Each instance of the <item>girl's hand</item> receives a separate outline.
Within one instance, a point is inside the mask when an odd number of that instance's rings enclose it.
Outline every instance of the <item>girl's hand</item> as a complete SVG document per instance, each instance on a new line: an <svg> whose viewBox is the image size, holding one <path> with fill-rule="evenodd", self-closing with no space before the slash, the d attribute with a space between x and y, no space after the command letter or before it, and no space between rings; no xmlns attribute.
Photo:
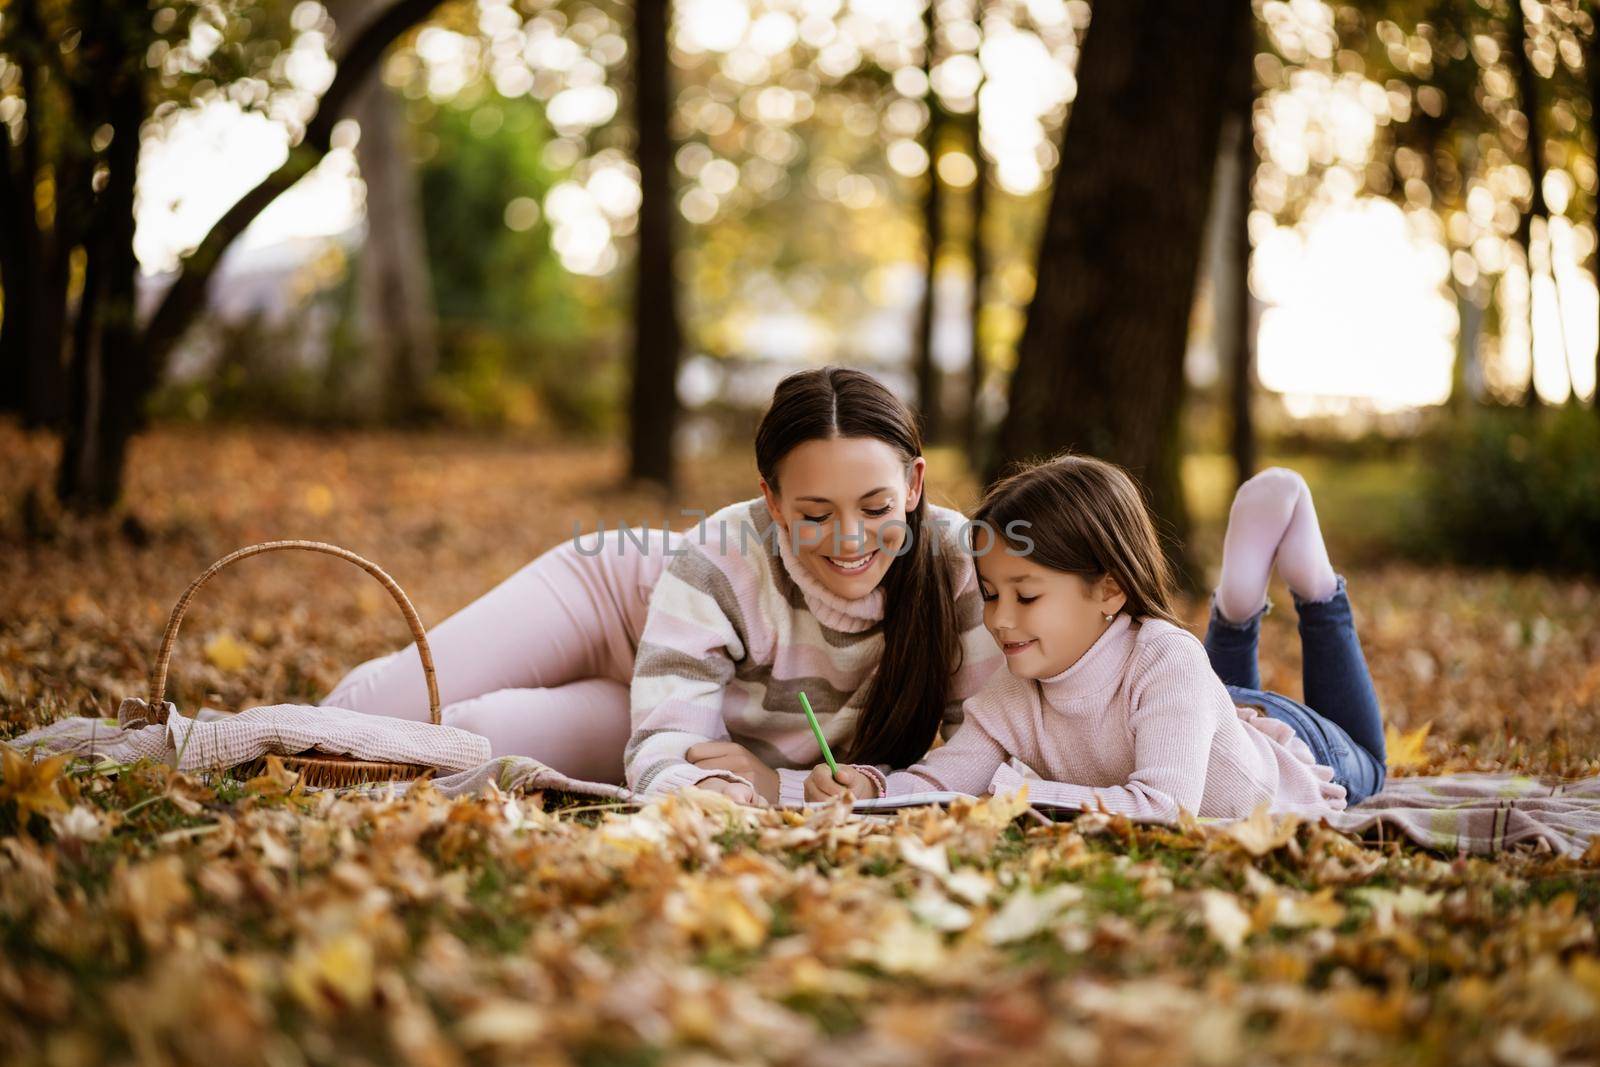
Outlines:
<svg viewBox="0 0 1600 1067"><path fill-rule="evenodd" d="M757 804L757 797L752 787L745 782L736 782L720 777L707 777L695 783L696 788L724 795L737 802L745 804Z"/></svg>
<svg viewBox="0 0 1600 1067"><path fill-rule="evenodd" d="M875 783L867 776L849 766L841 766L836 777L826 764L815 766L804 782L804 796L807 801L829 801L848 791L855 799L871 799L878 795Z"/></svg>
<svg viewBox="0 0 1600 1067"><path fill-rule="evenodd" d="M686 753L686 760L701 768L727 770L744 778L754 784L756 793L769 803L777 803L780 785L778 773L744 747L732 742L715 741L700 743L690 746Z"/></svg>

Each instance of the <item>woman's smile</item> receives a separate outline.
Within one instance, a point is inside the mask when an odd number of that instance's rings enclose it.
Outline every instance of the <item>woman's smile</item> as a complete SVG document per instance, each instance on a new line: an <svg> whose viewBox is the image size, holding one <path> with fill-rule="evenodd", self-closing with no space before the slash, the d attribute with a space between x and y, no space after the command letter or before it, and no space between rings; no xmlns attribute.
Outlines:
<svg viewBox="0 0 1600 1067"><path fill-rule="evenodd" d="M853 575L861 573L871 566L878 554L878 550L874 550L863 555L852 557L823 556L824 560L841 575Z"/></svg>

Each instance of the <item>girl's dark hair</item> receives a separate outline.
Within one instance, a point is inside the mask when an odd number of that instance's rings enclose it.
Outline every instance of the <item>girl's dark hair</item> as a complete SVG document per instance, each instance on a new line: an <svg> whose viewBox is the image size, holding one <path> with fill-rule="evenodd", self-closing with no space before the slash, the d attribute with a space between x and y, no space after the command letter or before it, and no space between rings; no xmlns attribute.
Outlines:
<svg viewBox="0 0 1600 1067"><path fill-rule="evenodd" d="M852 762L909 766L922 758L931 746L944 712L952 675L959 667L960 652L952 574L941 550L938 527L926 522L927 494L925 490L907 517L907 549L890 565L882 584L887 598L882 626L886 644L853 738L846 747L845 758ZM889 445L901 456L908 475L923 446L916 416L887 387L865 372L832 366L792 373L781 381L755 435L757 469L774 492L778 492L777 465L792 449L813 439L874 438Z"/></svg>
<svg viewBox="0 0 1600 1067"><path fill-rule="evenodd" d="M1121 466L1087 456L1066 454L1016 470L988 488L968 528L975 532L979 523L1000 536L989 551L1005 551L1000 542L1025 552L1022 536L1033 542L1027 558L1050 569L1077 574L1092 582L1110 573L1128 597L1124 610L1135 618L1154 617L1182 626L1175 612L1173 575L1148 509L1136 483Z"/></svg>

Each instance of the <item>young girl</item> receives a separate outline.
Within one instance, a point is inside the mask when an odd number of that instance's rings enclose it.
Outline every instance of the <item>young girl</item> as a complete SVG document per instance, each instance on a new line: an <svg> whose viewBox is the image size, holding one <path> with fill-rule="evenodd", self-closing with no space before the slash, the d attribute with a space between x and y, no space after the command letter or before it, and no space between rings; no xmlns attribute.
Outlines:
<svg viewBox="0 0 1600 1067"><path fill-rule="evenodd" d="M922 488L925 462L915 416L886 386L859 370L828 367L791 374L780 383L755 438L761 494L725 507L688 531L610 530L603 539L589 533L554 547L429 632L445 722L487 736L495 754L528 754L573 777L626 783L644 795L695 784L747 801L800 802L806 772L821 756L796 695L805 690L830 742L864 763L902 766L917 760L940 730L954 731L964 701L1001 667L1002 658L984 631L976 574L959 535L964 515L928 502ZM360 711L425 720L429 707L415 644L353 669L321 702Z"/></svg>
<svg viewBox="0 0 1600 1067"><path fill-rule="evenodd" d="M1276 811L1337 809L1366 798L1383 785L1385 757L1380 710L1353 625L1344 582L1328 562L1308 488L1296 473L1279 468L1266 471L1241 486L1231 510L1222 571L1204 646L1179 624L1173 612L1168 568L1137 486L1119 467L1089 458L1070 455L1026 469L996 484L974 515L974 544L986 624L1010 667L965 705L965 722L952 739L908 769L883 776L871 767L815 768L805 784L807 799L824 799L847 790L860 798L942 789L973 794L1015 792L1025 780L1008 762L1014 756L1045 779L1027 782L1031 798L1155 819L1174 819L1182 809L1203 817L1243 817L1264 800ZM1291 589L1299 616L1306 704L1259 689L1256 650L1269 573L1274 564Z"/></svg>

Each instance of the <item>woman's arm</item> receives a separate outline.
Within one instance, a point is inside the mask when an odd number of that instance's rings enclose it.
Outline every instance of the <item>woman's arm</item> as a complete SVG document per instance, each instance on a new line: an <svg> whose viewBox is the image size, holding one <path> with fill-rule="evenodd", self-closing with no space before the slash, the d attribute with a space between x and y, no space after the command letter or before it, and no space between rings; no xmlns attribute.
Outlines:
<svg viewBox="0 0 1600 1067"><path fill-rule="evenodd" d="M731 740L722 715L723 690L734 678L736 663L746 656L741 610L727 576L698 547L690 546L666 567L653 590L636 657L630 692L633 730L623 756L628 787L644 795L667 793L712 777L753 786L747 779L728 770L697 767L686 758L687 749L701 742Z"/></svg>

